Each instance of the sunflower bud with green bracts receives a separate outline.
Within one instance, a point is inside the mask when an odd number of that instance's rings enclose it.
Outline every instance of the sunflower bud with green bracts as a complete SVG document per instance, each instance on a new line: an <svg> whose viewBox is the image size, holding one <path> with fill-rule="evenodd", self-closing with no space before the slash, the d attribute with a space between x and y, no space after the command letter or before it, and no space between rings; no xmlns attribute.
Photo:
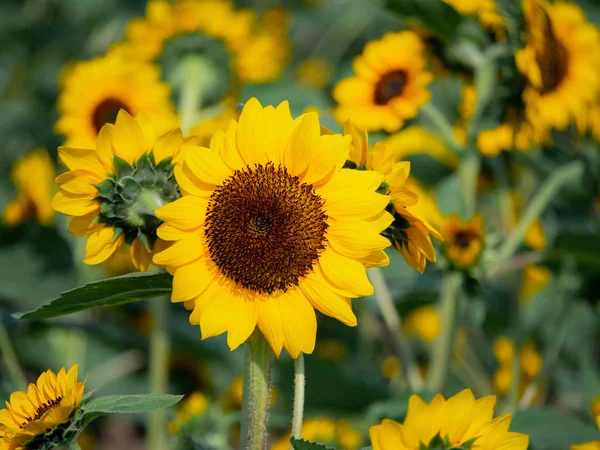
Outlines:
<svg viewBox="0 0 600 450"><path fill-rule="evenodd" d="M180 129L173 129L159 136L151 121L143 115L134 118L125 111L121 110L114 125L108 124L101 129L95 149L59 148L59 156L69 171L56 178L61 190L55 195L52 204L55 210L73 217L68 230L74 235L87 237L85 264L97 264L106 261L121 247L126 246L133 264L139 271L146 271L154 254L166 247L166 243L157 237L156 231L162 222L154 213L156 209L179 198L181 193L173 175L184 148L194 143L195 138L183 139Z"/></svg>

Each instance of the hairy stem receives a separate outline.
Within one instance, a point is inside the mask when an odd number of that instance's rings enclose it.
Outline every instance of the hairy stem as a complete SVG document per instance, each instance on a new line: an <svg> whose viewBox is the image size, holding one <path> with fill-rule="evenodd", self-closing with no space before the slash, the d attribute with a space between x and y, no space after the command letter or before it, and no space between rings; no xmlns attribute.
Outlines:
<svg viewBox="0 0 600 450"><path fill-rule="evenodd" d="M292 427L292 436L296 438L300 438L303 418L305 389L305 378L304 357L302 352L294 362L295 374L294 380L295 384L293 412ZM294 450L293 449L290 444L290 450Z"/></svg>

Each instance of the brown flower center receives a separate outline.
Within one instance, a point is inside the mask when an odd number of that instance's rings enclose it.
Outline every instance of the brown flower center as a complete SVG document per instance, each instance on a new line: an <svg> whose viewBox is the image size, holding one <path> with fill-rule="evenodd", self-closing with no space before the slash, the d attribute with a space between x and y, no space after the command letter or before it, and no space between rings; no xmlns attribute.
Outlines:
<svg viewBox="0 0 600 450"><path fill-rule="evenodd" d="M51 400L47 403L43 403L36 409L34 417L27 417L26 420L20 426L21 429L25 428L27 424L31 422L39 419L48 411L54 407L58 406L63 398L62 396L59 396L55 399Z"/></svg>
<svg viewBox="0 0 600 450"><path fill-rule="evenodd" d="M455 234L454 239L454 245L460 249L464 249L468 248L473 240L479 239L479 235L475 232L471 230L460 230Z"/></svg>
<svg viewBox="0 0 600 450"><path fill-rule="evenodd" d="M319 257L320 251L324 249L326 241L325 235L327 216L323 210L324 203L311 185L300 182L298 178L289 174L286 168L269 163L239 170L217 187L210 198L205 223L205 235L207 239L211 258L224 275L244 287L260 293L271 293L277 290L285 290L298 283L301 278L307 275Z"/></svg>
<svg viewBox="0 0 600 450"><path fill-rule="evenodd" d="M546 12L542 10L543 18L543 41L540 49L536 53L536 61L540 69L542 81L541 94L546 94L555 90L566 76L568 71L568 55L566 50L562 44L556 37L552 28L552 23Z"/></svg>
<svg viewBox="0 0 600 450"><path fill-rule="evenodd" d="M127 105L118 99L108 97L96 106L92 115L92 123L97 135L103 126L108 123L114 124L116 120L119 111L122 109L130 113L131 112Z"/></svg>
<svg viewBox="0 0 600 450"><path fill-rule="evenodd" d="M398 70L387 73L381 77L381 78L375 86L374 99L375 104L380 105L385 105L393 98L401 95L407 83L407 73L403 70Z"/></svg>

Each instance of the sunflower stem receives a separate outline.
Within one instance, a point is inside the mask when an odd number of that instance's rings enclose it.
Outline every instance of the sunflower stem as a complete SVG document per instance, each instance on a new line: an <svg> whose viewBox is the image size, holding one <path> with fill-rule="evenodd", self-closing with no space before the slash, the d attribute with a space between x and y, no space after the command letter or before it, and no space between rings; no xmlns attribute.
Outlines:
<svg viewBox="0 0 600 450"><path fill-rule="evenodd" d="M150 300L150 309L152 324L153 324L150 336L150 358L149 362L150 382L149 389L151 394L165 394L167 389L168 375L168 363L170 350L170 346L168 332L168 311L169 299L162 297ZM150 412L149 417L147 439L147 448L150 450L160 450L168 448L167 438L165 433L167 420L166 419L166 409L160 409Z"/></svg>
<svg viewBox="0 0 600 450"><path fill-rule="evenodd" d="M246 343L246 348L241 425L241 448L251 450L265 450L267 442L267 428L270 397L270 379L272 358L273 354L267 341L260 332L256 332Z"/></svg>
<svg viewBox="0 0 600 450"><path fill-rule="evenodd" d="M382 272L380 268L374 267L369 270L369 277L374 287L376 301L385 324L390 334L393 338L395 346L405 371L406 380L409 386L412 391L417 391L422 389L424 384L415 359L408 342L402 330L401 323L401 319L393 303L393 299Z"/></svg>
<svg viewBox="0 0 600 450"><path fill-rule="evenodd" d="M444 386L448 373L458 325L457 319L459 302L459 296L462 279L459 272L447 274L444 284L441 300L441 312L442 326L441 331L434 345L430 370L430 374L427 381L427 387L429 391L436 393L441 392Z"/></svg>
<svg viewBox="0 0 600 450"><path fill-rule="evenodd" d="M471 218L476 213L477 205L477 185L481 162L477 150L473 148L469 148L463 158L459 167L459 178L460 184L464 197L464 210L465 218Z"/></svg>
<svg viewBox="0 0 600 450"><path fill-rule="evenodd" d="M11 380L16 388L23 391L27 391L27 382L23 371L19 363L5 326L2 320L0 320L0 350L2 354L2 358L4 365L5 365Z"/></svg>
<svg viewBox="0 0 600 450"><path fill-rule="evenodd" d="M464 148L458 140L451 125L446 118L433 103L430 102L420 107L419 113L431 126L435 131L445 142L452 151L459 156L464 152Z"/></svg>
<svg viewBox="0 0 600 450"><path fill-rule="evenodd" d="M300 438L303 418L305 389L305 370L303 353L300 353L298 357L294 362L295 372L295 383L294 400L292 426L292 437ZM294 449L290 444L290 450Z"/></svg>
<svg viewBox="0 0 600 450"><path fill-rule="evenodd" d="M513 255L523 240L528 228L534 221L538 219L550 202L555 198L557 194L564 185L570 181L580 179L582 175L584 167L581 161L574 161L553 173L538 190L526 209L517 226L509 236L499 250L496 260L497 264L490 270L490 274L493 274L496 268Z"/></svg>

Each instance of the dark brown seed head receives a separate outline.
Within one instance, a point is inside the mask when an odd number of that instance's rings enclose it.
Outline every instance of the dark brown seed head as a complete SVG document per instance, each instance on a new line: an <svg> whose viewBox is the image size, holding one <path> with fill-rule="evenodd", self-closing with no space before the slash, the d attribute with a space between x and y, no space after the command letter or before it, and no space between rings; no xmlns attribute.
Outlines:
<svg viewBox="0 0 600 450"><path fill-rule="evenodd" d="M393 98L401 95L407 83L407 73L403 70L396 70L383 75L376 85L374 95L374 102L378 105L385 105Z"/></svg>

